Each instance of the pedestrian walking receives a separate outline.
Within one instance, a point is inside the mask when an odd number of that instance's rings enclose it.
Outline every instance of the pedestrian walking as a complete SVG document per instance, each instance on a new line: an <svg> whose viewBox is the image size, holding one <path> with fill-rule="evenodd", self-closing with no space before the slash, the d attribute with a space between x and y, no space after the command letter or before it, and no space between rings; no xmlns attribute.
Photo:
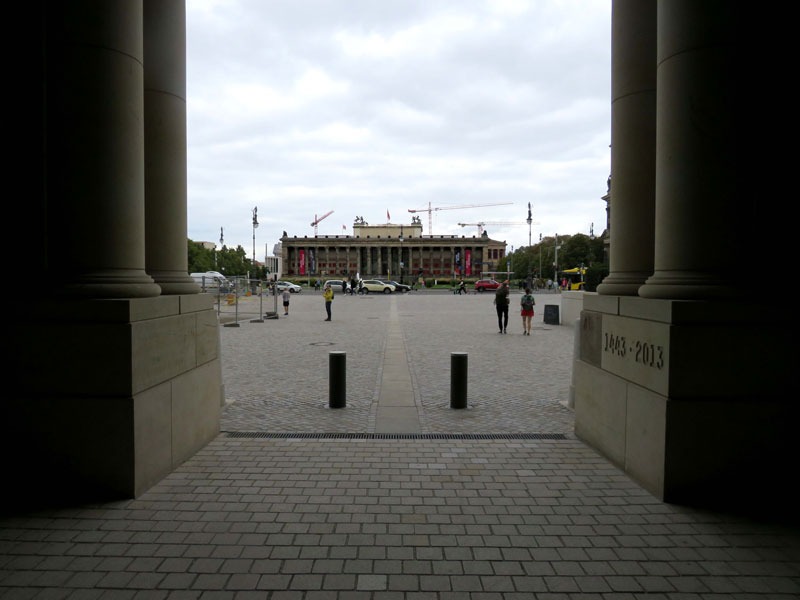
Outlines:
<svg viewBox="0 0 800 600"><path fill-rule="evenodd" d="M282 293L282 298L285 316L289 316L290 295L291 295L288 289L284 289Z"/></svg>
<svg viewBox="0 0 800 600"><path fill-rule="evenodd" d="M462 293L466 295L466 285L463 279L463 277L460 281L458 289L458 294L461 295Z"/></svg>
<svg viewBox="0 0 800 600"><path fill-rule="evenodd" d="M532 317L534 316L534 309L535 301L530 287L528 287L522 297L520 302L523 327L523 335L530 335Z"/></svg>
<svg viewBox="0 0 800 600"><path fill-rule="evenodd" d="M354 278L351 278L350 283L350 294L351 296L355 294L356 292L356 282Z"/></svg>
<svg viewBox="0 0 800 600"><path fill-rule="evenodd" d="M508 318L509 312L509 283L506 279L496 291L494 303L496 307L499 329L499 333L502 334L507 333Z"/></svg>
<svg viewBox="0 0 800 600"><path fill-rule="evenodd" d="M331 321L332 319L331 307L333 298L334 298L334 293L330 283L326 283L325 288L323 294L327 316L326 321Z"/></svg>
<svg viewBox="0 0 800 600"><path fill-rule="evenodd" d="M342 294L345 295L346 295L347 291L347 281L348 280L344 279L342 281Z"/></svg>

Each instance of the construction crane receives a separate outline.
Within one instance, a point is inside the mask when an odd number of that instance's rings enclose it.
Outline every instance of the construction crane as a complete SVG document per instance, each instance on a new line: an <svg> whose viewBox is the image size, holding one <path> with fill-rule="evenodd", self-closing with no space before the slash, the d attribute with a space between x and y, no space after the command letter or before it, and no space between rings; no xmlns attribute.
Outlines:
<svg viewBox="0 0 800 600"><path fill-rule="evenodd" d="M422 209L408 209L408 212L412 213L423 212L428 212L429 224L428 234L432 236L432 215L434 211L462 209L480 207L506 205L513 204L513 202L487 203L488 204L476 204L452 206L432 207L430 201L428 208Z"/></svg>
<svg viewBox="0 0 800 600"><path fill-rule="evenodd" d="M491 222L483 221L476 223L458 223L458 225L462 227L473 226L478 226L478 234L482 236L484 229L484 225L511 226L522 226L528 223L522 222ZM538 222L534 222L531 224L539 224Z"/></svg>
<svg viewBox="0 0 800 600"><path fill-rule="evenodd" d="M316 213L315 215L315 219L314 220L310 225L314 227L314 235L317 236L318 234L318 224L327 217L331 215L334 211L332 210L326 213L320 217L317 217Z"/></svg>

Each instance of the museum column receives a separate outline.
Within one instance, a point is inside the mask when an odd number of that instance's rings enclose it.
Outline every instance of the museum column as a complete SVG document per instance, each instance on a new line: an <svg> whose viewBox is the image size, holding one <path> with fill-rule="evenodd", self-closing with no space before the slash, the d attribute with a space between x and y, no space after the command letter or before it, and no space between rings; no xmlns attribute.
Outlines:
<svg viewBox="0 0 800 600"><path fill-rule="evenodd" d="M210 294L166 295L146 272L143 6L141 0L45 2L38 59L45 58L38 89L44 107L37 142L43 150L44 179L33 184L40 188L45 221L39 242L48 252L49 279L64 289L31 301L37 318L12 325L13 356L11 393L2 416L14 426L7 436L12 448L27 447L24 456L14 455L18 490L42 490L48 501L70 497L133 497L142 493L218 434L222 390L218 322ZM181 241L186 252L185 229Z"/></svg>
<svg viewBox="0 0 800 600"><path fill-rule="evenodd" d="M610 268L610 273L597 288L598 293L609 295L636 295L639 288L653 272L656 138L656 30L657 0L614 0L612 10L612 104Z"/></svg>
<svg viewBox="0 0 800 600"><path fill-rule="evenodd" d="M64 232L63 242L49 247L50 263L58 269L66 292L71 295L100 298L156 297L162 291L145 270L143 83L142 54L142 2L122 0L113 3L68 2L48 4L47 90L46 117L49 131L46 144L49 208L49 222Z"/></svg>
<svg viewBox="0 0 800 600"><path fill-rule="evenodd" d="M734 8L722 1L696 3L691 0L676 0L658 3L658 99L656 171L655 272L639 290L640 297L678 299L707 299L733 296L733 259L740 250L734 232L740 229L743 215L738 214L735 153L738 149L734 135L734 98L738 95L734 83ZM615 210L612 178L612 231ZM735 84L742 85L738 75Z"/></svg>
<svg viewBox="0 0 800 600"><path fill-rule="evenodd" d="M188 274L187 241L187 181L185 0L145 0L143 4L144 20L144 126L145 152L145 251L147 272L160 286L163 294L194 294L200 292L200 288Z"/></svg>

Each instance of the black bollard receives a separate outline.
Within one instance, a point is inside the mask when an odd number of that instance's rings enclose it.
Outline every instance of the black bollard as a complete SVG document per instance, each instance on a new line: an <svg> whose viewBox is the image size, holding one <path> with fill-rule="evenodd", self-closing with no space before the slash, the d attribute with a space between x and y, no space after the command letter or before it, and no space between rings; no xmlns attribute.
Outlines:
<svg viewBox="0 0 800 600"><path fill-rule="evenodd" d="M342 351L333 351L329 353L329 408L344 408L346 405L346 352Z"/></svg>
<svg viewBox="0 0 800 600"><path fill-rule="evenodd" d="M467 409L468 372L468 353L464 352L453 352L451 355L451 388L450 407L453 409Z"/></svg>

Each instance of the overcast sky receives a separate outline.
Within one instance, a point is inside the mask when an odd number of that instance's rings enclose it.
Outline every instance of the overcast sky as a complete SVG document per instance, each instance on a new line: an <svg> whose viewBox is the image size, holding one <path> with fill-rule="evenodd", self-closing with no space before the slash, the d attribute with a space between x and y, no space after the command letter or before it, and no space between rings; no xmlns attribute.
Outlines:
<svg viewBox="0 0 800 600"><path fill-rule="evenodd" d="M516 248L528 244L527 203L532 203L534 244L541 235L588 233L592 222L598 236L605 227L604 195L610 167L610 0L187 0L188 170L188 235L192 240L219 242L221 226L226 246L242 245L252 257L252 208L258 206L256 258L260 261L285 230L290 235L313 235L314 216L335 211L319 224L319 235L351 234L355 216L376 224L411 222L409 209L514 202L510 205L434 211L433 234L477 235L477 227L457 224L507 220L524 226L485 225L490 236ZM420 212L424 234L428 234L428 213Z"/></svg>

